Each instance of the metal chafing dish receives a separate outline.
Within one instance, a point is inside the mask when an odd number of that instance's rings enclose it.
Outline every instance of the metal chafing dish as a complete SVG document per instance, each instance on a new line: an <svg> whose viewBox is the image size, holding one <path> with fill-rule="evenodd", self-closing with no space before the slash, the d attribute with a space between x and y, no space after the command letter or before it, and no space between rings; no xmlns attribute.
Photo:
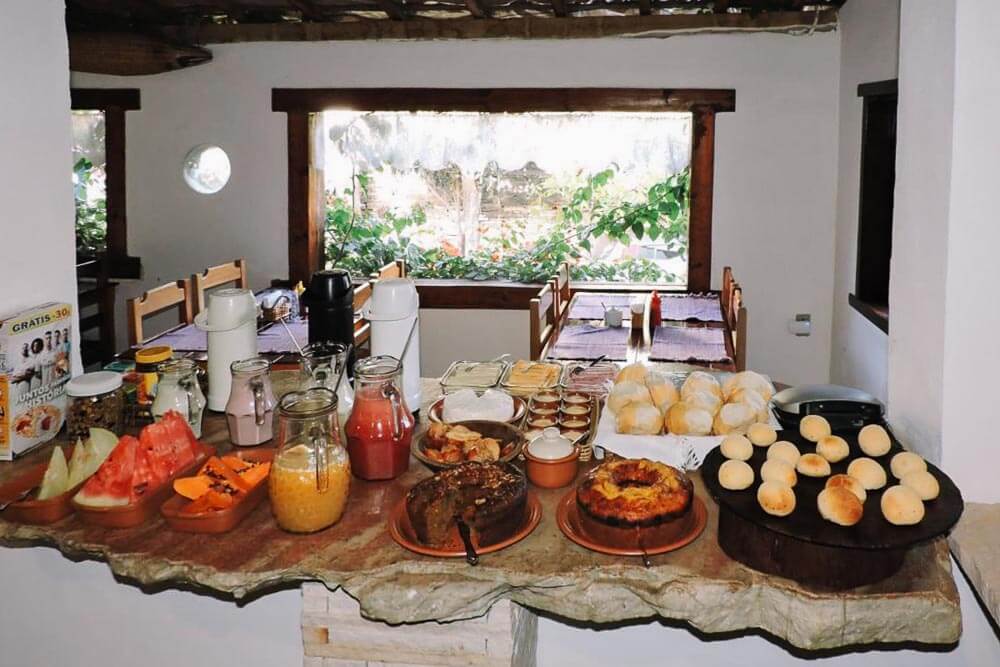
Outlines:
<svg viewBox="0 0 1000 667"><path fill-rule="evenodd" d="M812 414L821 415L829 421L833 430L857 429L869 423L882 423L884 414L884 407L877 398L859 389L836 385L823 384L795 386L781 391L773 396L771 402L776 417L784 428L796 429L802 417Z"/></svg>

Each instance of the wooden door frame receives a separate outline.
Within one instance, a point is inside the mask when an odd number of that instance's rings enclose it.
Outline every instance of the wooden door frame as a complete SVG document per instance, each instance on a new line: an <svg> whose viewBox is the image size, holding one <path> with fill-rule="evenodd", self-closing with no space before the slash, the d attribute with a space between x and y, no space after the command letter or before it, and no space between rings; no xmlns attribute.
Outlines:
<svg viewBox="0 0 1000 667"><path fill-rule="evenodd" d="M710 291L711 285L712 247L712 207L714 186L715 114L735 111L735 91L731 89L594 88L493 88L471 89L438 88L276 88L272 90L272 111L286 113L288 117L288 197L289 277L292 281L305 280L323 265L323 177L314 135L317 113L334 108L373 111L464 111L501 112L579 111L688 112L692 113L692 136L688 290L694 292Z"/></svg>

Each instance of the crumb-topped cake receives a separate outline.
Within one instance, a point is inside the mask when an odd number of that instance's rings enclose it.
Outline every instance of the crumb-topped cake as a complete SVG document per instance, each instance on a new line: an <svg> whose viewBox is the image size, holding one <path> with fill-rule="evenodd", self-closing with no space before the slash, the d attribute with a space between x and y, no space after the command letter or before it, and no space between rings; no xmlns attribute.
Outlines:
<svg viewBox="0 0 1000 667"><path fill-rule="evenodd" d="M422 543L433 546L441 546L458 538L454 518L460 516L472 530L474 541L480 545L493 544L513 535L522 524L526 505L527 487L524 475L510 465L491 463L469 462L442 471L420 482L409 491L406 498L406 511L417 537Z"/></svg>
<svg viewBox="0 0 1000 667"><path fill-rule="evenodd" d="M646 459L616 459L603 463L592 470L577 488L577 502L583 512L599 521L618 526L652 526L684 515L690 509L693 493L693 486L689 478L682 472L668 465Z"/></svg>

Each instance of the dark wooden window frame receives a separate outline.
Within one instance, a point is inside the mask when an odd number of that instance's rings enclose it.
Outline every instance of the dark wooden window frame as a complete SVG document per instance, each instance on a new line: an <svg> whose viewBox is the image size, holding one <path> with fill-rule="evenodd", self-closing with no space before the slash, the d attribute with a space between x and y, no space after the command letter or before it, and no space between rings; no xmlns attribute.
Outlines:
<svg viewBox="0 0 1000 667"><path fill-rule="evenodd" d="M887 80L860 84L857 89L858 96L863 98L862 121L862 134L859 175L858 233L856 263L855 291L848 295L849 304L863 316L883 332L888 333L889 321L889 312L888 303L877 303L870 299L864 297L864 285L869 284L876 278L871 275L867 275L865 267L869 265L864 256L864 230L867 212L865 195L866 175L866 147L868 146L870 110L873 101L895 100L898 93L898 79Z"/></svg>
<svg viewBox="0 0 1000 667"><path fill-rule="evenodd" d="M72 88L71 93L71 109L76 110L96 110L105 113L105 137L107 230L105 258L108 266L108 278L137 279L141 277L141 264L139 258L129 256L127 250L126 154L126 112L141 109L141 95L139 89L104 89Z"/></svg>
<svg viewBox="0 0 1000 667"><path fill-rule="evenodd" d="M288 245L290 281L307 280L324 262L323 236L322 157L314 137L317 113L333 108L372 111L457 111L508 112L581 111L692 112L691 201L689 237L689 266L687 291L708 291L711 286L712 205L714 176L715 114L735 111L735 91L730 89L578 88L552 89L514 88L490 89L399 88L279 89L272 90L272 111L287 113L288 145ZM538 289L538 285L468 281L418 280L423 306L442 308L526 308L530 298ZM636 285L612 285L611 289L638 289Z"/></svg>

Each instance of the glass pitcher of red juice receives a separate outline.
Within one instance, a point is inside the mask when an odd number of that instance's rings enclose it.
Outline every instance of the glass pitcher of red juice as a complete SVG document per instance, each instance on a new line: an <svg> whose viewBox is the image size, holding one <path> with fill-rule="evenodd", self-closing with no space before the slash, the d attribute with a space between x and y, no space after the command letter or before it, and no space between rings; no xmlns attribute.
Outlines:
<svg viewBox="0 0 1000 667"><path fill-rule="evenodd" d="M352 472L358 477L368 480L382 480L393 479L407 470L415 421L405 401L402 389L402 363L392 356L375 356L359 360L355 366L355 388L354 404L345 427Z"/></svg>

